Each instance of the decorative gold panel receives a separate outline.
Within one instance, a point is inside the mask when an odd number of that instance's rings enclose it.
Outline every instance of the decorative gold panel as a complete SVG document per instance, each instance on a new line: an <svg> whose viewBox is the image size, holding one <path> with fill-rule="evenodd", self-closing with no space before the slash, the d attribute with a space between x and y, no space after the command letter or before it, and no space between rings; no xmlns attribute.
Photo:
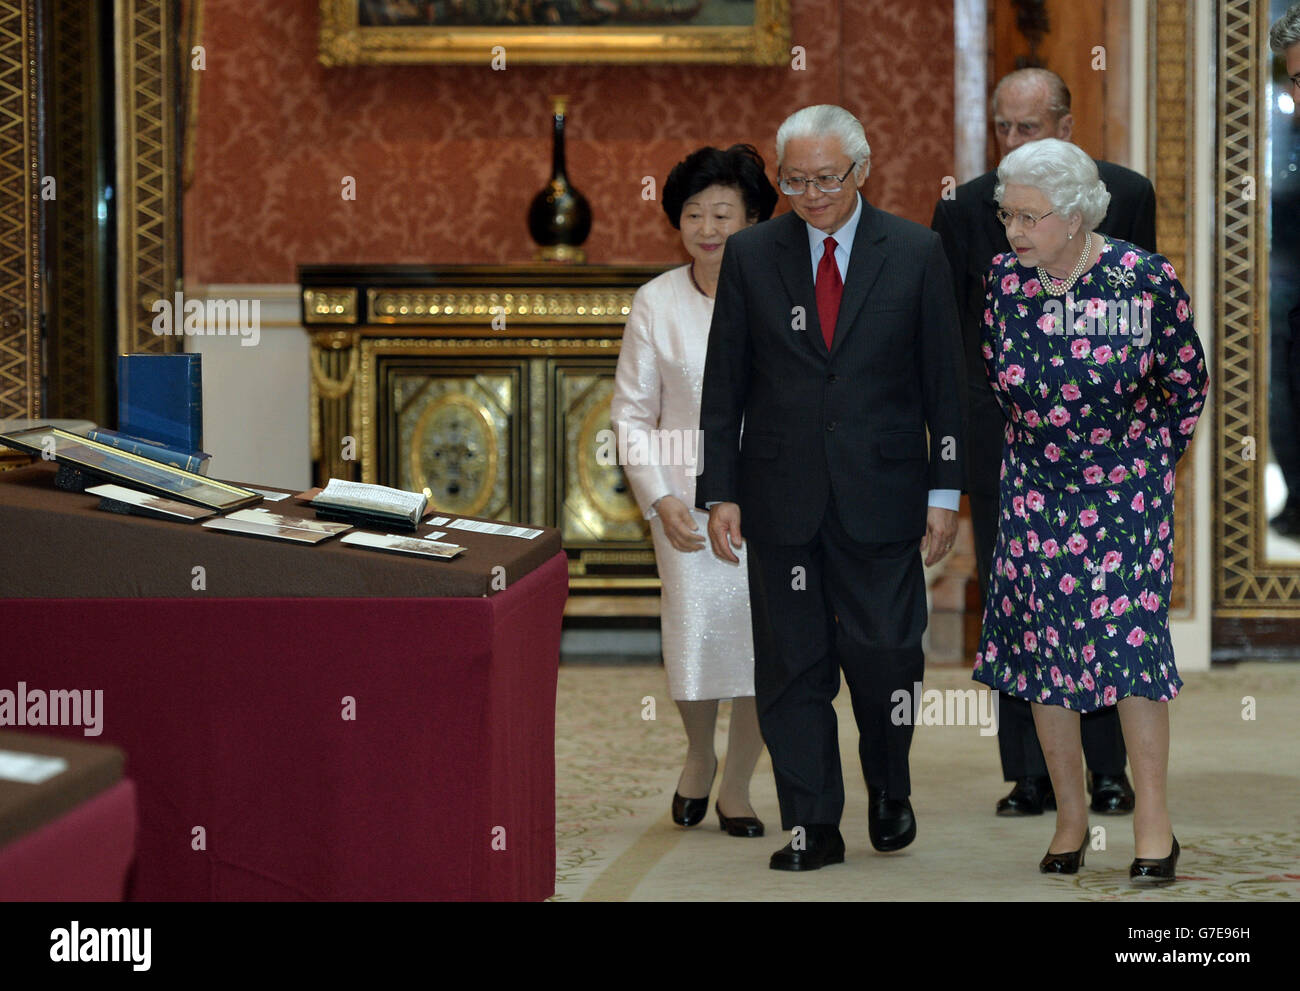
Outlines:
<svg viewBox="0 0 1300 991"><path fill-rule="evenodd" d="M401 363L383 373L387 399L376 412L392 436L383 474L397 487L409 491L427 490L439 512L522 522L516 503L519 429L511 424L519 401L520 368L504 373L438 364L422 367Z"/></svg>
<svg viewBox="0 0 1300 991"><path fill-rule="evenodd" d="M1218 159L1216 173L1216 316L1220 331L1214 387L1216 426L1214 616L1300 618L1300 568L1268 564L1263 555L1263 457L1245 457L1247 437L1255 439L1254 451L1264 451L1268 378L1263 358L1267 337L1264 331L1267 265L1265 199L1262 195L1266 117L1261 108L1267 52L1268 4L1262 0L1220 0L1218 7ZM1252 185L1259 185L1261 195L1248 195Z"/></svg>
<svg viewBox="0 0 1300 991"><path fill-rule="evenodd" d="M614 363L552 363L556 418L554 427L557 456L555 472L559 510L557 522L566 545L620 541L648 543L650 533L622 470L617 464L600 464L597 460L601 431L611 430L610 410L614 381Z"/></svg>
<svg viewBox="0 0 1300 991"><path fill-rule="evenodd" d="M1148 173L1155 187L1158 248L1171 262L1185 286L1191 291L1191 219L1195 206L1194 174L1190 163L1192 126L1194 118L1191 60L1194 56L1192 12L1186 0L1160 0L1149 7L1150 65L1153 107ZM1195 552L1195 506L1196 450L1193 444L1177 465L1174 516L1174 539L1171 614L1177 618L1193 618L1194 595L1189 566ZM1208 314L1198 314L1197 328L1208 357L1213 347L1214 328ZM1211 427L1208 416L1201 419L1201 431Z"/></svg>
<svg viewBox="0 0 1300 991"><path fill-rule="evenodd" d="M118 185L118 351L162 353L180 349L180 338L152 333L152 303L159 298L170 299L176 290L179 235L177 192L179 164L175 115L177 94L175 60L176 29L172 4L164 0L115 0Z"/></svg>
<svg viewBox="0 0 1300 991"><path fill-rule="evenodd" d="M37 56L37 8L35 0L5 0L0 3L0 418L37 417L44 413L41 407L39 230L38 223L38 185L40 177L37 119L38 95Z"/></svg>
<svg viewBox="0 0 1300 991"><path fill-rule="evenodd" d="M371 322L379 324L463 324L470 320L480 320L486 332L497 332L491 327L494 316L504 319L505 323L552 324L561 321L566 324L607 324L615 320L621 324L629 314L634 290L601 292L571 291L548 292L508 291L489 291L452 288L437 292L388 289L368 289L368 306Z"/></svg>
<svg viewBox="0 0 1300 991"><path fill-rule="evenodd" d="M354 288L336 290L318 289L304 289L302 294L304 322L309 325L324 324L353 324L357 322L357 309L358 291Z"/></svg>

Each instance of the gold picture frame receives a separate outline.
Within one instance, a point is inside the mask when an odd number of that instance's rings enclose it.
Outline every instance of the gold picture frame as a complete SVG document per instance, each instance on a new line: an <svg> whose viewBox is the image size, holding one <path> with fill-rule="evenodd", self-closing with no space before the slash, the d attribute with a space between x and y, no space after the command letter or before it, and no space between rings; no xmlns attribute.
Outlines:
<svg viewBox="0 0 1300 991"><path fill-rule="evenodd" d="M362 6L368 0L320 0L319 60L326 66L438 63L496 65L503 68L512 63L689 63L781 65L790 57L790 0L694 0L701 8L752 5L753 16L740 26L700 26L656 22L649 26L593 26L544 24L520 26L458 24L409 26L363 25ZM538 0L516 0L512 5L525 13L556 5ZM574 8L611 9L615 0L571 2ZM436 11L439 3L412 4Z"/></svg>

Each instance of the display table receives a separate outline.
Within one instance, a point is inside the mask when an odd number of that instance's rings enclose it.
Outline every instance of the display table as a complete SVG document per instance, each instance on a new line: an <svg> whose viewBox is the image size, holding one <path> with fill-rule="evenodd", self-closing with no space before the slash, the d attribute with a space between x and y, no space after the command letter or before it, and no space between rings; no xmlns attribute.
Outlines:
<svg viewBox="0 0 1300 991"><path fill-rule="evenodd" d="M0 730L0 827L0 901L120 901L124 897L129 870L135 858L137 818L134 782L122 778L123 754L118 748L93 743L58 739L39 733ZM23 760L55 760L59 764L34 777ZM17 758L20 768L12 766L10 758Z"/></svg>
<svg viewBox="0 0 1300 991"><path fill-rule="evenodd" d="M0 474L0 542L7 550L0 576L0 629L5 630L0 689L103 689L102 741L122 748L138 792L140 819L138 859L129 896L137 900L352 899L543 899L554 891L554 710L561 618L567 591L567 568L556 530L530 540L449 530L468 550L457 562L410 560L331 542L316 547L289 545L98 511L96 497L54 490L51 467L42 465ZM81 739L83 727L65 726L40 731ZM206 589L193 589L193 568L203 567ZM266 507L287 514L306 511L280 501Z"/></svg>

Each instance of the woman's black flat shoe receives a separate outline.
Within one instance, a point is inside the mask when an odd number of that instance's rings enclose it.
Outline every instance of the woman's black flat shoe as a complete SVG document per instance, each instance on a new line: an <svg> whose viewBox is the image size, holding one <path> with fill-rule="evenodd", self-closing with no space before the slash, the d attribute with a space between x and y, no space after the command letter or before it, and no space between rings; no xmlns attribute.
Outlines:
<svg viewBox="0 0 1300 991"><path fill-rule="evenodd" d="M1164 859L1141 858L1134 859L1130 868L1130 878L1135 884L1165 884L1176 880L1176 865L1181 849L1174 835L1170 855Z"/></svg>
<svg viewBox="0 0 1300 991"><path fill-rule="evenodd" d="M1084 864L1085 854L1090 835L1090 827L1085 833L1084 841L1078 850L1061 853L1053 853L1049 851L1040 862L1040 872L1047 874L1076 874L1080 867Z"/></svg>
<svg viewBox="0 0 1300 991"><path fill-rule="evenodd" d="M729 835L739 837L762 837L764 833L764 827L761 821L754 817L741 817L729 818L722 814L716 802L715 806L720 822L720 829L726 831Z"/></svg>

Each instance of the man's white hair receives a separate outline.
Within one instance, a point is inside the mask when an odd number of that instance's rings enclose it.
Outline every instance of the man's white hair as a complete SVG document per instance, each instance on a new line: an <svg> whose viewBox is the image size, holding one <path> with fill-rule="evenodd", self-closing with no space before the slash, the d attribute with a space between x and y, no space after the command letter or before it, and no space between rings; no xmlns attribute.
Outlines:
<svg viewBox="0 0 1300 991"><path fill-rule="evenodd" d="M855 171L864 178L869 175L871 151L861 122L848 111L836 105L814 105L799 110L787 117L778 129L776 139L777 167L783 167L787 142L792 139L834 137L839 139L844 153L855 165Z"/></svg>
<svg viewBox="0 0 1300 991"><path fill-rule="evenodd" d="M1095 161L1075 144L1055 138L1046 138L1024 144L1008 153L998 166L995 199L1001 204L1006 186L1012 184L1033 187L1043 193L1056 213L1065 219L1076 213L1081 216L1081 231L1094 231L1105 216L1111 197L1100 177Z"/></svg>

